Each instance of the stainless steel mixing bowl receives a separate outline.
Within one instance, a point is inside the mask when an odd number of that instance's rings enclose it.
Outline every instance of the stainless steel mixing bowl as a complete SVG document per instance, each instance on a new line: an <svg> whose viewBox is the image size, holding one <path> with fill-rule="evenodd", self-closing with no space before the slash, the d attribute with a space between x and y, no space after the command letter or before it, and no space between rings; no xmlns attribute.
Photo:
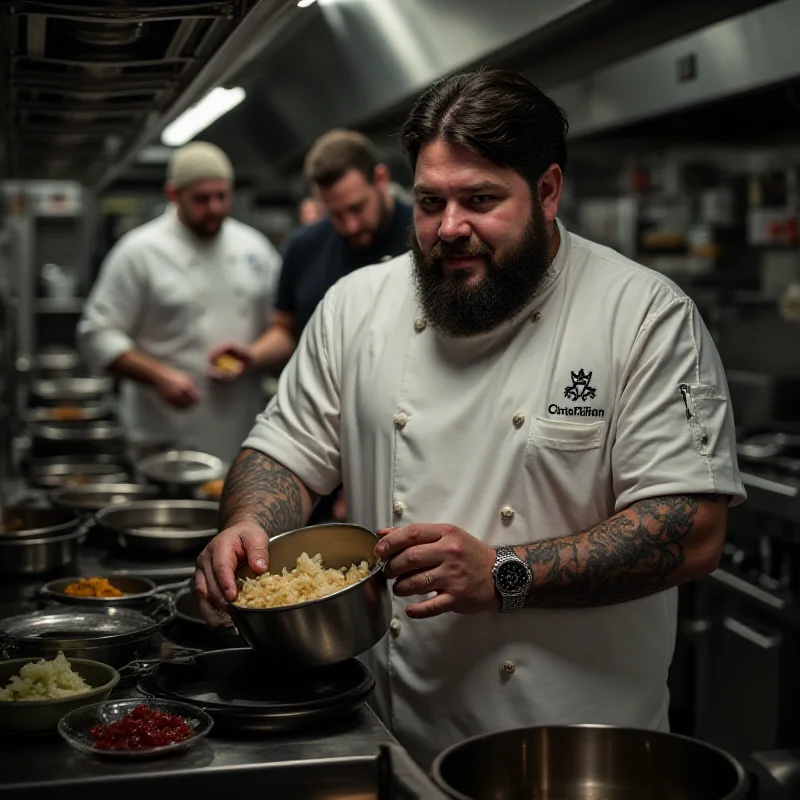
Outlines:
<svg viewBox="0 0 800 800"><path fill-rule="evenodd" d="M374 549L379 537L367 528L349 524L324 524L299 529L273 537L269 543L269 568L272 573L293 569L299 556L304 552L311 556L321 554L325 568L341 568L367 561L371 568L370 574L360 582L325 597L291 606L266 609L251 609L229 604L228 610L238 631L251 647L272 663L280 662L302 668L320 666L340 662L363 653L383 638L388 630L391 614L391 601L382 563L375 558ZM252 577L253 573L248 566L237 570L237 578Z"/></svg>
<svg viewBox="0 0 800 800"><path fill-rule="evenodd" d="M447 749L434 760L433 777L439 787L455 800L591 800L740 800L747 795L747 781L742 766L727 753L697 740L662 732L594 725L546 726L510 730L469 739Z"/></svg>

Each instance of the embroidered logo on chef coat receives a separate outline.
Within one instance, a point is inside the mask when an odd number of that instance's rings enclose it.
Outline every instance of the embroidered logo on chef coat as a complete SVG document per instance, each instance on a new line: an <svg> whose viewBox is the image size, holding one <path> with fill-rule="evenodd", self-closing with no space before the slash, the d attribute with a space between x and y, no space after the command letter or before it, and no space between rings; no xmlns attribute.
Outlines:
<svg viewBox="0 0 800 800"><path fill-rule="evenodd" d="M593 371L586 372L581 368L578 372L571 371L571 384L564 389L564 396L575 403L596 399L596 388L591 385ZM593 408L589 405L561 407L553 402L548 408L549 414L560 416L579 416L604 417L604 409Z"/></svg>
<svg viewBox="0 0 800 800"><path fill-rule="evenodd" d="M564 392L565 397L574 401L584 401L596 398L596 389L590 385L593 372L585 373L582 368L578 373L571 372L572 385L567 387Z"/></svg>

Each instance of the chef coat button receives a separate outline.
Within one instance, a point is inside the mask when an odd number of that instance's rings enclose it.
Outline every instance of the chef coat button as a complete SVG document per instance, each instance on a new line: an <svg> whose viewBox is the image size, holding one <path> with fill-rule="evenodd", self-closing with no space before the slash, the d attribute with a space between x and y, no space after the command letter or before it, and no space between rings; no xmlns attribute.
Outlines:
<svg viewBox="0 0 800 800"><path fill-rule="evenodd" d="M503 662L500 668L501 673L504 675L510 675L514 673L516 667L513 661L507 660Z"/></svg>
<svg viewBox="0 0 800 800"><path fill-rule="evenodd" d="M417 333L421 333L425 330L427 326L427 322L422 318L417 318L414 322L414 329Z"/></svg>
<svg viewBox="0 0 800 800"><path fill-rule="evenodd" d="M541 317L541 312L537 310L532 313L530 317L532 323L537 323L540 321Z"/></svg>
<svg viewBox="0 0 800 800"><path fill-rule="evenodd" d="M405 508L404 504L400 501L395 501L392 508L394 517L402 517Z"/></svg>
<svg viewBox="0 0 800 800"><path fill-rule="evenodd" d="M390 255L384 255L384 256L380 258L380 262L382 263L390 261L393 257Z"/></svg>
<svg viewBox="0 0 800 800"><path fill-rule="evenodd" d="M525 415L520 412L516 412L512 418L512 422L515 428L520 428L524 424L525 420Z"/></svg>
<svg viewBox="0 0 800 800"><path fill-rule="evenodd" d="M406 425L408 421L408 416L404 413L396 413L393 418L395 427L402 430Z"/></svg>
<svg viewBox="0 0 800 800"><path fill-rule="evenodd" d="M392 619L389 626L391 634L395 637L399 635L401 628L401 622L397 619Z"/></svg>
<svg viewBox="0 0 800 800"><path fill-rule="evenodd" d="M515 510L509 506L505 506L501 509L500 514L501 518L506 522L510 522L515 516Z"/></svg>

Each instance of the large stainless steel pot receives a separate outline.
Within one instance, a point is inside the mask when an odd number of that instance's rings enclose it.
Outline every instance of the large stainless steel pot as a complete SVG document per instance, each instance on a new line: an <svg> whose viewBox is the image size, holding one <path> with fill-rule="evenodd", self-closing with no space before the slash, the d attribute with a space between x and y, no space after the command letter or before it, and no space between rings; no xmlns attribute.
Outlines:
<svg viewBox="0 0 800 800"><path fill-rule="evenodd" d="M39 456L77 455L100 453L120 453L124 447L124 431L120 426L104 421L71 421L66 422L32 423L29 427L32 444L32 455Z"/></svg>
<svg viewBox="0 0 800 800"><path fill-rule="evenodd" d="M12 617L0 621L0 653L3 657L34 656L53 658L61 650L69 658L86 658L119 667L146 654L154 636L174 619L176 606L169 595L153 595L142 608L113 607L107 608L91 608L57 605L38 611Z"/></svg>
<svg viewBox="0 0 800 800"><path fill-rule="evenodd" d="M218 531L218 503L189 500L150 500L132 502L122 506L106 508L96 514L96 522L114 535L119 546L125 549L143 550L175 554L188 554L199 555L205 545Z"/></svg>
<svg viewBox="0 0 800 800"><path fill-rule="evenodd" d="M250 646L271 663L282 662L300 667L314 667L336 663L360 655L382 639L388 630L391 614L391 602L382 563L375 558L374 549L378 536L362 526L346 524L324 524L304 528L279 535L269 540L269 568L272 573L295 568L297 559L303 552L311 556L320 553L326 568L340 568L366 561L372 566L368 577L355 584L323 598L290 606L266 609L251 609L229 604L228 611L237 629ZM247 566L238 569L237 578L252 577L253 571Z"/></svg>
<svg viewBox="0 0 800 800"><path fill-rule="evenodd" d="M57 405L68 403L96 402L101 400L113 390L113 379L105 377L94 377L92 378L64 378L34 381L31 388L31 397L34 405Z"/></svg>
<svg viewBox="0 0 800 800"><path fill-rule="evenodd" d="M433 766L433 777L438 786L454 800L517 800L525 797L546 800L719 800L739 800L747 795L747 781L742 766L725 752L699 741L672 734L634 729L589 725L575 725L517 729L473 738L452 746L437 757Z"/></svg>

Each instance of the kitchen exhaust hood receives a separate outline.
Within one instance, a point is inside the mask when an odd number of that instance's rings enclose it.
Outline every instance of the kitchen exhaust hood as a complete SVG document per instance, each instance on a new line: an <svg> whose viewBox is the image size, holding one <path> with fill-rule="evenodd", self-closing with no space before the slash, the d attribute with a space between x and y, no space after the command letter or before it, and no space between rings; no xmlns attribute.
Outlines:
<svg viewBox="0 0 800 800"><path fill-rule="evenodd" d="M589 137L607 133L637 134L644 137L729 138L772 133L788 125L800 126L800 49L796 40L800 25L800 0L782 0L681 37L551 90L550 95L569 113L571 138Z"/></svg>

